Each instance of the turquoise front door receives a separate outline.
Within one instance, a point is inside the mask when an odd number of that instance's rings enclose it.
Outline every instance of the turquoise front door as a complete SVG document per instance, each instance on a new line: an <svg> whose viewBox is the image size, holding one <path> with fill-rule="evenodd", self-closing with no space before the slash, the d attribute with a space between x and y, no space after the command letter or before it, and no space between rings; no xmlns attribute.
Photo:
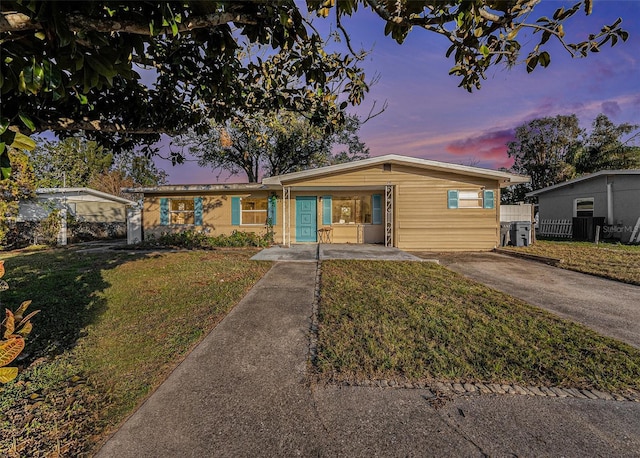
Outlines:
<svg viewBox="0 0 640 458"><path fill-rule="evenodd" d="M296 242L317 242L317 220L316 197L304 196L298 196L296 199Z"/></svg>

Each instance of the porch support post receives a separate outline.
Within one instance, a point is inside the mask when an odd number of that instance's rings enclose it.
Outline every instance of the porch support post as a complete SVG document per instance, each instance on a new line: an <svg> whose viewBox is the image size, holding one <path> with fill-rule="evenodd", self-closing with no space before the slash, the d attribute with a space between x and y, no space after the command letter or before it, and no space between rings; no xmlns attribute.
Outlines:
<svg viewBox="0 0 640 458"><path fill-rule="evenodd" d="M394 186L389 184L385 186L385 247L394 247L393 220L393 202Z"/></svg>
<svg viewBox="0 0 640 458"><path fill-rule="evenodd" d="M283 187L283 245L290 247L291 243L290 228L291 208L290 195L290 187Z"/></svg>

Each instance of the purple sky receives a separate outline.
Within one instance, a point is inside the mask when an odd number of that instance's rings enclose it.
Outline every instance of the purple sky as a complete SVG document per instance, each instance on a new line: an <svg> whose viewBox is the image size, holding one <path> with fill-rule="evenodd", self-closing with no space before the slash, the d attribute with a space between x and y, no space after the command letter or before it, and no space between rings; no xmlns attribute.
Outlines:
<svg viewBox="0 0 640 458"><path fill-rule="evenodd" d="M640 0L595 0L592 16L586 17L582 12L570 20L566 27L569 41L580 41L622 16L624 29L630 33L629 40L613 48L605 47L601 53L573 59L558 45L549 46L552 62L546 69L540 68L528 75L524 64L509 70L502 66L490 69L480 91L469 93L458 86L458 78L447 75L454 60L444 58L448 44L445 39L422 29L414 29L401 46L383 34L384 23L368 11L361 10L343 23L350 32L354 48L373 49L363 65L369 77L380 73L380 81L372 87L362 106L350 111L365 116L375 100L379 107L386 99L388 110L364 125L360 131L361 137L369 147L371 155L397 154L491 168L507 167L512 164L506 153L506 143L512 139L515 127L535 118L575 113L586 129L599 113L604 113L615 123L640 124ZM215 183L218 173L191 163L173 166L167 161L158 160L158 165L168 172L170 184ZM533 12L534 16L551 15L555 9L574 2L546 0ZM246 180L243 174L227 179L230 183Z"/></svg>

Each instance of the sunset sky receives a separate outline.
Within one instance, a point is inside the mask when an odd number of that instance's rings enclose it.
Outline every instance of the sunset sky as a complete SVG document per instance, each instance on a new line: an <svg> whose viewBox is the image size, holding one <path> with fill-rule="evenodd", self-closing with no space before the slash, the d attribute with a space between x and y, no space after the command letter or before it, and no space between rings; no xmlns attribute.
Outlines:
<svg viewBox="0 0 640 458"><path fill-rule="evenodd" d="M490 69L480 91L469 93L458 86L460 80L447 74L454 62L444 56L448 45L446 39L421 29L414 29L401 46L383 34L384 23L367 10L360 10L342 23L350 33L354 48L373 49L363 64L368 76L380 73L380 81L372 87L362 106L350 111L365 116L375 100L380 107L385 101L389 104L386 111L363 126L360 133L373 155L396 154L490 168L508 167L512 164L506 153L506 143L512 139L515 127L535 118L575 113L586 129L599 113L604 113L615 123L640 124L640 0L595 0L592 16L579 13L566 24L569 41L580 41L622 16L624 29L631 33L628 41L583 59L570 57L558 44L548 48L552 60L548 69L538 68L528 75L524 64L509 70L502 66ZM170 184L213 183L218 174L210 169L199 168L195 163L173 166L167 161L158 160L158 165L168 172ZM560 6L571 6L573 2L546 0L533 12L535 18L551 14ZM244 174L226 179L232 183L246 180Z"/></svg>

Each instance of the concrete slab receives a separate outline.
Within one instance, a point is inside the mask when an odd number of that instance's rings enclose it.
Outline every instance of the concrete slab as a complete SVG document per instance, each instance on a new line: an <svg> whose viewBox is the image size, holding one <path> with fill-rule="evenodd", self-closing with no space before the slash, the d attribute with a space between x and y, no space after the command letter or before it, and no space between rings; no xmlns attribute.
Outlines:
<svg viewBox="0 0 640 458"><path fill-rule="evenodd" d="M396 248L370 244L296 244L289 247L282 247L278 246L265 249L251 258L252 260L275 261L321 261L335 259L376 260L401 261L424 261L426 260ZM431 260L437 262L437 260Z"/></svg>
<svg viewBox="0 0 640 458"><path fill-rule="evenodd" d="M343 259L366 260L408 261L423 261L423 259L396 248L370 244L319 244L319 260Z"/></svg>
<svg viewBox="0 0 640 458"><path fill-rule="evenodd" d="M267 248L258 253L251 258L252 260L267 261L307 261L316 262L318 258L318 244L296 244L289 247L276 246Z"/></svg>

